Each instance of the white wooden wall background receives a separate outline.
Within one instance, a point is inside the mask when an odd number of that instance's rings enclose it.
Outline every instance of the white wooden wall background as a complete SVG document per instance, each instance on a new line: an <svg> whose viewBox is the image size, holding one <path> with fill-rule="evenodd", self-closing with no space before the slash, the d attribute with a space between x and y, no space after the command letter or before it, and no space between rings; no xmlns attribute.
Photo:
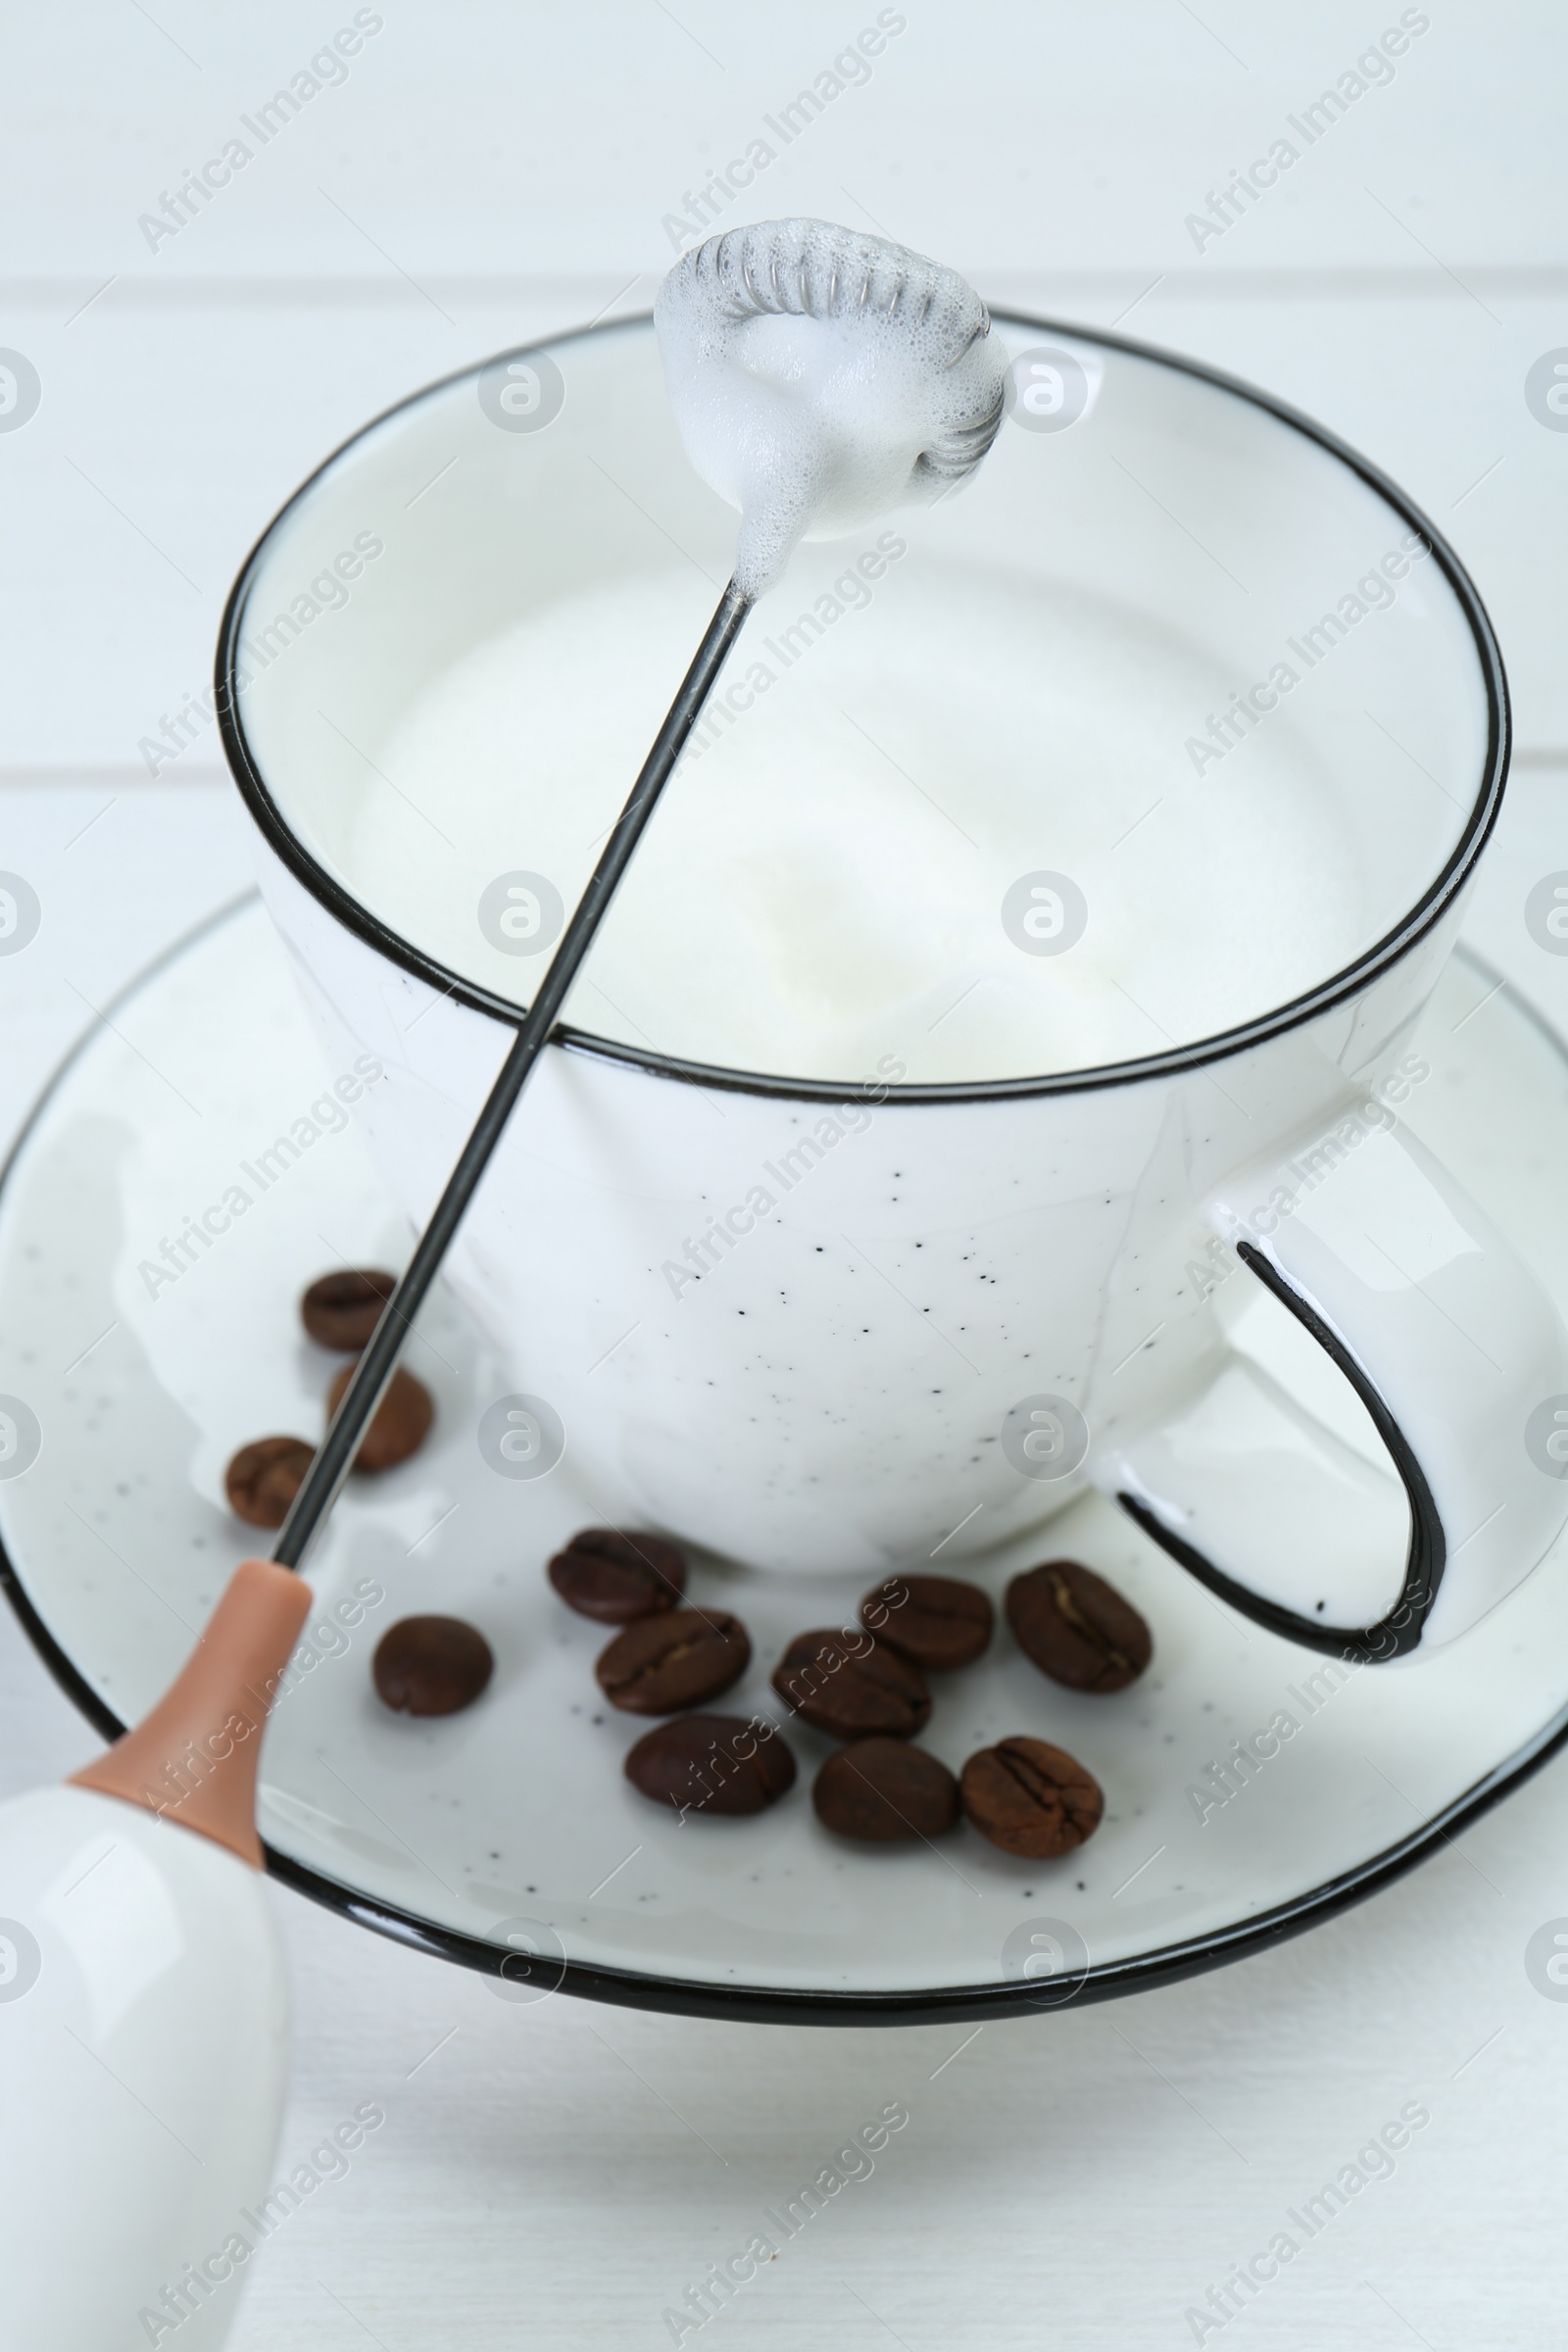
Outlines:
<svg viewBox="0 0 1568 2352"><path fill-rule="evenodd" d="M1183 2312L1407 2100L1427 2102L1432 2126L1223 2336L1259 2347L1561 2347L1568 2259L1557 2223L1568 2009L1534 1992L1521 1963L1531 1930L1568 1908L1568 1763L1559 1763L1398 1889L1277 1954L1164 1994L980 2033L798 2033L646 2017L559 2001L523 2008L277 1893L297 1974L298 2068L284 2165L368 2097L388 2122L258 2257L236 2341L242 2350L659 2346L662 2309L888 2099L908 2105L909 2128L719 2322L714 2340L782 2349L1121 2352L1194 2340ZM176 234L150 244L138 222L357 16L348 0L223 8L215 0L92 0L12 13L0 30L0 342L37 369L38 413L0 440L0 863L27 872L51 912L34 949L0 965L0 1133L104 997L247 873L210 727L153 784L137 745L205 682L224 589L260 525L304 472L362 418L421 381L528 334L647 306L672 252L664 220L879 16L871 0L800 0L788 10L640 0L589 6L380 0L360 52ZM1081 6L908 0L868 79L839 95L720 219L803 211L880 227L963 269L989 295L1194 351L1292 398L1370 453L1427 506L1472 568L1505 644L1523 747L1513 804L1472 929L1490 954L1520 969L1522 887L1568 857L1559 794L1568 753L1568 440L1526 406L1527 371L1568 340L1568 18L1551 5L1328 0L1311 9L1151 0ZM1187 221L1402 16L1428 26L1250 211L1200 245ZM0 1793L71 1768L95 1742L0 1619Z"/></svg>

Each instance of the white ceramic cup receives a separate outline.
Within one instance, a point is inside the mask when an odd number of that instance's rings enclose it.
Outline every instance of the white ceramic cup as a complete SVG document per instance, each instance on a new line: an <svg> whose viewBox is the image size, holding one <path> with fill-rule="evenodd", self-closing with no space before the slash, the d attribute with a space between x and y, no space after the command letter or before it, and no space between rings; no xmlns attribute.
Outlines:
<svg viewBox="0 0 1568 2352"><path fill-rule="evenodd" d="M1410 1046L1499 803L1507 761L1506 685L1489 622L1457 561L1393 484L1315 426L1243 385L1114 338L1000 318L1016 360L1014 416L969 492L901 525L924 566L987 564L1063 582L1103 619L1108 661L1146 626L1193 647L1196 697L1221 662L1237 692L1171 746L1172 777L1232 758L1286 695L1348 844L1361 935L1355 954L1217 1037L1181 1037L1121 1065L973 1084L907 1085L894 1051L858 1085L712 1067L566 1028L542 1060L449 1258L449 1276L508 1348L517 1386L480 1418L475 1443L498 1475L546 1476L566 1446L590 1467L613 1514L770 1571L949 1567L1043 1518L1092 1481L1212 1590L1261 1622L1323 1650L1382 1659L1453 1638L1528 1574L1568 1517L1568 1336L1530 1271L1397 1116L1426 1068ZM372 900L356 868L355 829L392 730L417 692L482 639L574 591L623 577L651 581L695 645L733 549L734 516L696 480L677 444L646 320L510 354L417 395L358 434L309 481L264 535L233 591L219 661L224 746L256 827L261 885L340 1069L369 1053L387 1073L358 1108L391 1187L416 1223L426 1217L510 1041L519 962L480 906L498 889L525 942L541 896L435 826L401 898ZM1227 1341L1228 1301L1257 1282L1283 1303L1346 1377L1387 1451L1382 1463L1306 1414ZM1088 878L1020 871L1024 934L1048 950L1086 902L1125 919L1110 853ZM582 712L606 737L616 806L662 711ZM472 948L443 963L420 939L421 905L473 906ZM745 653L732 662L723 723L746 708ZM1194 924L1198 942L1224 929L1222 898Z"/></svg>

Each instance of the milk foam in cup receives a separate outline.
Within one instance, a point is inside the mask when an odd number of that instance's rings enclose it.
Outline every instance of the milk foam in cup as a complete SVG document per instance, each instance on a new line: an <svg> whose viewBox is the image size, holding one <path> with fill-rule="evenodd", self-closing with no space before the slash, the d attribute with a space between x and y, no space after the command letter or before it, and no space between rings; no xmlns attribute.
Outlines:
<svg viewBox="0 0 1568 2352"><path fill-rule="evenodd" d="M864 537L883 571L869 595L786 669L776 606L863 588L826 550L799 550L784 590L760 606L744 655L779 673L764 696L681 764L566 1004L576 1028L715 1065L856 1082L893 1053L917 1084L1101 1066L1220 1031L1308 987L1327 963L1353 956L1367 923L1366 855L1314 748L1285 711L1239 757L1186 787L1166 784L1193 708L1214 708L1222 690L1178 633L1124 606L974 567L933 568L899 518ZM378 759L407 801L367 775L352 839L356 885L451 969L474 968L478 892L503 867L538 871L572 905L620 784L608 765L624 710L649 708L681 661L680 621L660 581L642 576L580 591L463 653L408 705ZM1071 878L1084 896L1084 928L1036 939L1001 914L1018 878L1044 870ZM525 1001L544 956L491 959L485 975ZM417 809L431 809L473 860L449 878Z"/></svg>

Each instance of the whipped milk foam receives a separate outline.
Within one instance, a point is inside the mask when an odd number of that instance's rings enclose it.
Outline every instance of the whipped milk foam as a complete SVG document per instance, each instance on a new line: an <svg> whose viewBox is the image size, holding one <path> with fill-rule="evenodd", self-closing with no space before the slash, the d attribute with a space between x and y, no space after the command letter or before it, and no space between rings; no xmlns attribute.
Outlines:
<svg viewBox="0 0 1568 2352"><path fill-rule="evenodd" d="M687 454L704 479L743 513L734 571L738 587L754 598L775 583L801 538L836 538L901 504L928 503L964 483L990 449L1002 420L1009 365L983 301L957 273L891 241L808 218L752 223L707 241L675 265L662 284L654 315L670 401Z"/></svg>
<svg viewBox="0 0 1568 2352"><path fill-rule="evenodd" d="M1286 706L1226 762L1196 778L1183 748L1197 710L1222 707L1230 681L1203 651L1128 606L1000 572L922 559L915 522L835 549L802 548L782 588L761 602L721 683L709 725L672 779L565 1007L569 1024L624 1043L729 1068L857 1082L876 1073L933 1084L1060 1072L1142 1056L1217 1033L1285 1003L1355 957L1378 922L1352 809ZM523 1003L545 960L501 953L476 914L485 888L509 870L542 874L571 907L691 652L691 592L679 579L642 575L563 599L460 657L415 699L376 758L397 793L367 780L347 858L357 891L387 920L452 969ZM1058 953L1031 953L1014 886L1039 873L1067 877L1073 943Z"/></svg>

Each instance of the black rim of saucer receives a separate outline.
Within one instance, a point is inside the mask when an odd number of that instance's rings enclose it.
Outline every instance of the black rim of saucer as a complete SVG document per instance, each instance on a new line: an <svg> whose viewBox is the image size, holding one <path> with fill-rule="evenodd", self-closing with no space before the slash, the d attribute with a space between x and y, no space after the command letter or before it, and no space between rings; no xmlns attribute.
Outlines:
<svg viewBox="0 0 1568 2352"><path fill-rule="evenodd" d="M1369 460L1302 413L1250 383L1190 358L1109 332L999 309L996 322L1127 355L1176 371L1249 403L1313 442L1366 483L1428 545L1470 628L1487 701L1487 740L1476 797L1448 858L1416 902L1384 937L1313 990L1228 1031L1157 1054L1090 1069L1022 1078L886 1087L886 1100L896 1105L1076 1093L1190 1072L1298 1026L1360 991L1412 949L1443 916L1466 881L1497 816L1510 758L1510 705L1500 651L1482 600L1455 553L1416 504ZM559 349L585 337L647 327L653 314L641 314L514 347L423 386L361 426L312 471L272 517L248 555L226 602L214 665L216 710L225 758L248 811L270 849L326 910L352 934L438 993L513 1028L527 1009L444 967L379 920L319 864L293 832L267 785L245 735L236 673L248 595L275 531L341 458L382 425L439 392L478 377L499 360ZM552 1044L704 1088L810 1101L841 1102L847 1084L710 1066L557 1025Z"/></svg>
<svg viewBox="0 0 1568 2352"><path fill-rule="evenodd" d="M533 1998L555 1993L642 2010L761 2024L894 2026L988 2021L1053 2011L1167 1985L1267 1950L1379 1892L1468 1827L1568 1744L1567 1705L1525 1742L1404 1838L1286 1902L1180 1943L1039 1984L1023 1981L874 1991L808 1990L687 1980L566 1961L543 1966ZM266 1844L268 1873L330 1911L415 1950L492 1976L510 1975L524 1999L516 1953L377 1900ZM23 1572L0 1537L0 1582L23 1628L61 1690L107 1742L126 1729L52 1634L27 1591ZM96 1022L63 1059L28 1116L0 1171L0 1208L43 1113L80 1060L99 1041L103 1022ZM216 911L153 961L104 1008L112 1015L200 942L256 902L253 892ZM1564 1056L1564 1041L1504 983L1498 989ZM1043 1911L1020 1924L1046 1924Z"/></svg>

